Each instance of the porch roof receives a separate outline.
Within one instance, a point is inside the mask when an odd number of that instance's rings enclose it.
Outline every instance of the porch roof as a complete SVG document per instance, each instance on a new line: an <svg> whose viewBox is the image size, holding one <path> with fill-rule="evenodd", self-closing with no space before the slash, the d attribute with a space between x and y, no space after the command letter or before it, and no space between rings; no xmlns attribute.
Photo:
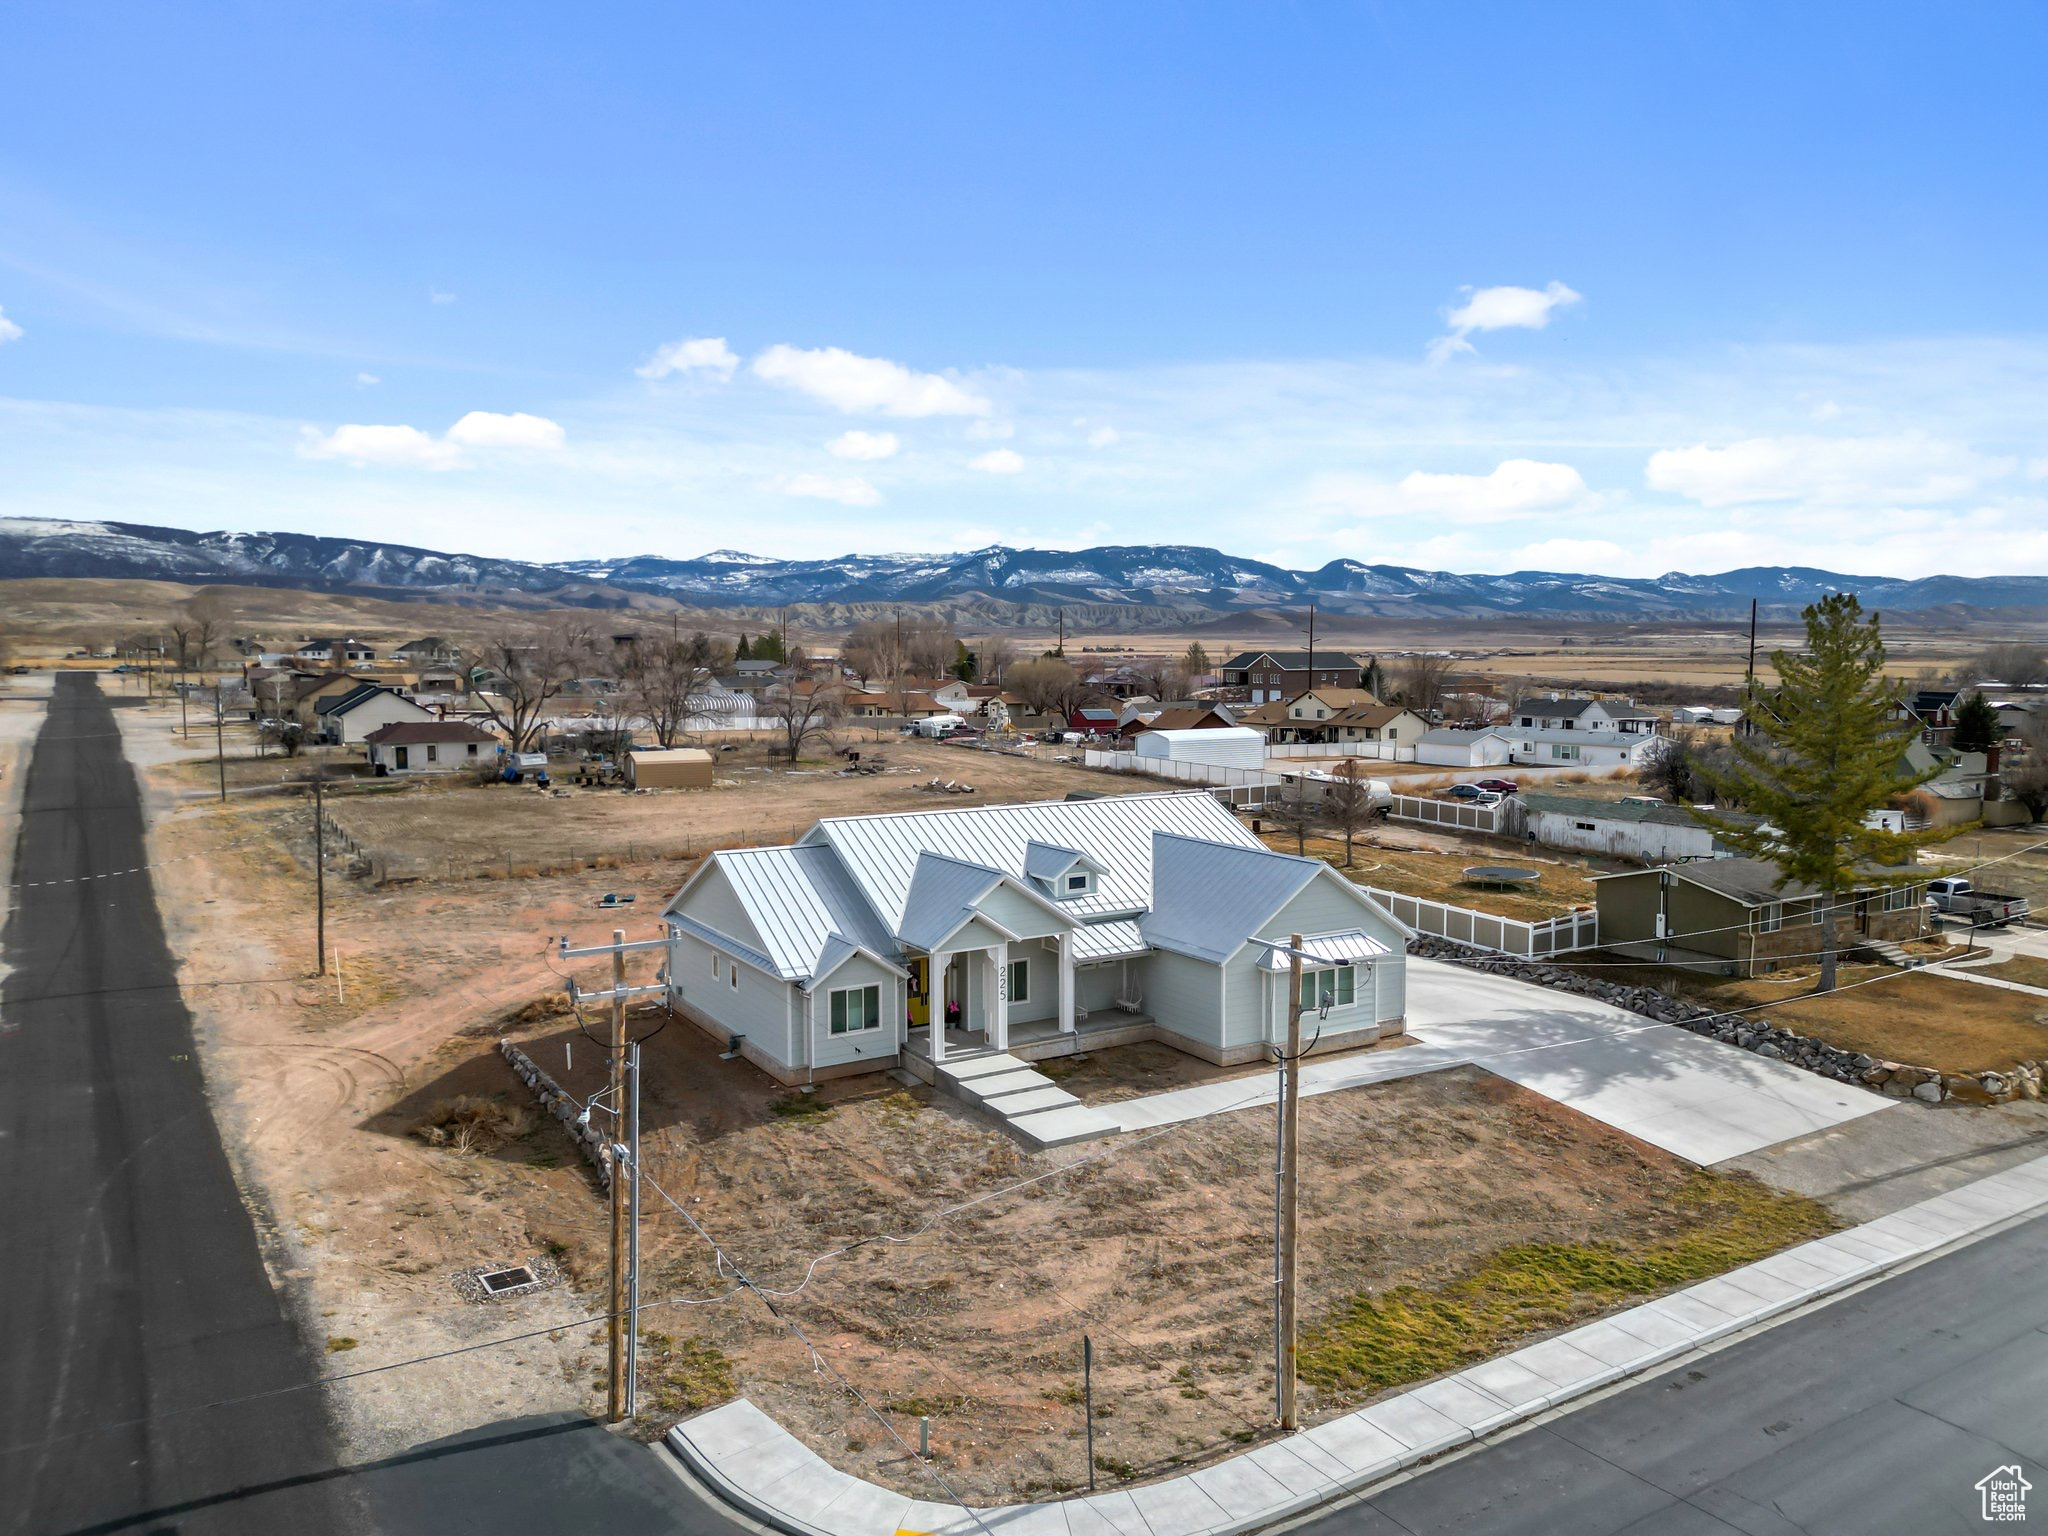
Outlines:
<svg viewBox="0 0 2048 1536"><path fill-rule="evenodd" d="M1347 965L1379 958L1394 953L1392 946L1361 929L1351 929L1335 933L1303 937L1303 951L1314 954L1333 965ZM1273 971L1286 971L1289 967L1289 957L1269 949L1260 960L1261 968Z"/></svg>
<svg viewBox="0 0 2048 1536"><path fill-rule="evenodd" d="M1151 952L1138 923L1129 919L1084 925L1074 930L1072 937L1072 954L1077 963L1086 963L1131 957Z"/></svg>

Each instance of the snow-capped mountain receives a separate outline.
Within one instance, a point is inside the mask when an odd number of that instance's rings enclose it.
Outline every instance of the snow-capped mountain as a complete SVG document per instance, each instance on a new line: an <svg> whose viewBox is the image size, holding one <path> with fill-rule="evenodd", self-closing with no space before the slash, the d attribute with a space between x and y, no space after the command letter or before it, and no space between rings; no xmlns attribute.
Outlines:
<svg viewBox="0 0 2048 1536"><path fill-rule="evenodd" d="M1774 617L1785 616L1831 591L1854 590L1873 608L1894 611L2017 609L2048 611L2048 576L1871 578L1800 567L1755 567L1709 575L1674 572L1650 579L1539 571L1470 575L1340 559L1305 572L1187 545L1102 546L1073 552L992 547L958 554L906 553L789 561L725 549L687 560L648 555L539 564L293 533L205 533L121 523L0 518L0 577L117 577L389 591L550 594L565 602L616 602L626 593L661 594L700 608L820 605L843 617L882 604L939 604L972 609L982 623L1042 622L1056 606L1085 609L1087 623L1108 622L1121 612L1144 626L1313 603L1333 615L1433 618L1468 616L1629 620L1739 618L1754 597Z"/></svg>

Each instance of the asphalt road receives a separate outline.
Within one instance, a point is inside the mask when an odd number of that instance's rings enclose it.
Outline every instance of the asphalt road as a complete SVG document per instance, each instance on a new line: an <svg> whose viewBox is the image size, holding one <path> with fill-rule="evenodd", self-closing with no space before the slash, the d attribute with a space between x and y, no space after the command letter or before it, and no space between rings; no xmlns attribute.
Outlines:
<svg viewBox="0 0 2048 1536"><path fill-rule="evenodd" d="M306 1347L269 1283L256 1232L223 1152L147 871L140 800L109 703L90 676L60 675L28 769L14 870L15 898L0 949L11 970L0 984L0 1533L392 1533L407 1536L606 1531L609 1536L713 1536L739 1528L680 1485L651 1452L576 1415L498 1423L367 1465L340 1466L315 1377L327 1364Z"/></svg>
<svg viewBox="0 0 2048 1536"><path fill-rule="evenodd" d="M1584 1536L1705 1536L1736 1531L1761 1536L1921 1536L1986 1529L1975 1484L1993 1469L2018 1462L2036 1487L2034 1522L2048 1518L2048 1217L1987 1239L1820 1310L1383 1490L1358 1505L1292 1527L1326 1536L1502 1536L1552 1532Z"/></svg>

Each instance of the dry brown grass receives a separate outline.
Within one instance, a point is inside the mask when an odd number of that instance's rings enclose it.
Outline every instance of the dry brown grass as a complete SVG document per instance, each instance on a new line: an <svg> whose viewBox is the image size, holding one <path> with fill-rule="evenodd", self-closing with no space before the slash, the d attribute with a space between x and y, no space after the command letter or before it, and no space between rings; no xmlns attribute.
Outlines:
<svg viewBox="0 0 2048 1536"><path fill-rule="evenodd" d="M1724 1011L1771 1003L1753 1016L1760 1021L1813 1036L1843 1049L1956 1073L2009 1069L2016 1061L2048 1059L2048 1000L1924 971L1904 972L1881 966L1841 966L1835 993L1813 994L1813 969L1781 972L1771 978L1731 979L1667 967L1618 965L1610 953L1595 951L1574 967L1605 980L1652 986Z"/></svg>
<svg viewBox="0 0 2048 1536"><path fill-rule="evenodd" d="M1474 908L1491 914L1536 922L1593 903L1595 893L1586 869L1576 865L1538 862L1519 852L1512 854L1490 852L1477 842L1471 852L1443 853L1425 849L1380 846L1386 841L1402 839L1400 832L1381 832L1355 840L1352 866L1344 867L1342 839L1310 836L1306 846L1307 855L1325 859L1360 884L1379 886L1425 899ZM1540 871L1535 885L1507 891L1465 882L1463 870L1474 865L1509 863ZM1268 832L1263 840L1278 852L1296 853L1296 841L1291 835Z"/></svg>

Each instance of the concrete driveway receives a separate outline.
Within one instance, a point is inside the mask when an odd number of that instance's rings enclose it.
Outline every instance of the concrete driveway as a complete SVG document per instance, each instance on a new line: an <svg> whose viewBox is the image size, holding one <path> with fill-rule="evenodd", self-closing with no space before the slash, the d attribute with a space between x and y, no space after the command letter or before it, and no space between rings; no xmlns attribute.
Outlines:
<svg viewBox="0 0 2048 1536"><path fill-rule="evenodd" d="M1719 1163L1891 1107L1895 1101L1592 1000L1443 962L1409 957L1407 1028L1415 1043L1399 1049L1313 1059L1302 1069L1303 1094L1324 1093L1461 1065L1476 1065L1669 1152L1701 1164ZM1273 1080L1264 1076L1235 1078L1100 1107L1127 1132L1273 1103Z"/></svg>

